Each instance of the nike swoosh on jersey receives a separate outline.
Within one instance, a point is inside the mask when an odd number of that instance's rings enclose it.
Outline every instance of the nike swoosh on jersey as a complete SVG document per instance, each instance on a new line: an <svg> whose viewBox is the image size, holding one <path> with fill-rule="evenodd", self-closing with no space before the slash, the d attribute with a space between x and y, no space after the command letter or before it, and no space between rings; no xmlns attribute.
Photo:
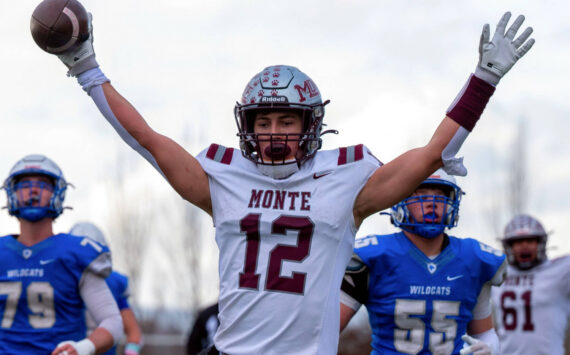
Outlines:
<svg viewBox="0 0 570 355"><path fill-rule="evenodd" d="M54 259L50 259L48 260L40 260L40 265L45 265L50 263L54 261Z"/></svg>
<svg viewBox="0 0 570 355"><path fill-rule="evenodd" d="M328 170L326 171L315 173L314 173L313 177L314 179L318 179L323 177L332 173L332 171Z"/></svg>
<svg viewBox="0 0 570 355"><path fill-rule="evenodd" d="M447 280L450 281L452 281L463 277L462 273L461 275L453 276L454 277L448 276L447 275Z"/></svg>

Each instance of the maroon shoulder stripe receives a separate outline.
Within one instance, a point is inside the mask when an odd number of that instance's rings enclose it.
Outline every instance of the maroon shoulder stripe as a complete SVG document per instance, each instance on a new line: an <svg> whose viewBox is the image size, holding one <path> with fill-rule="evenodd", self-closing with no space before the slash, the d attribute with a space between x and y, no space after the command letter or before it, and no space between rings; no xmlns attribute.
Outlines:
<svg viewBox="0 0 570 355"><path fill-rule="evenodd" d="M345 147L341 147L340 149L339 147L338 165L341 165L346 164L346 160L347 148Z"/></svg>
<svg viewBox="0 0 570 355"><path fill-rule="evenodd" d="M354 162L363 159L363 144L358 144L360 145L339 148L338 165L342 165Z"/></svg>
<svg viewBox="0 0 570 355"><path fill-rule="evenodd" d="M225 164L230 164L232 160L233 154L233 148L227 148L223 146L216 144L211 144L206 154L206 158Z"/></svg>

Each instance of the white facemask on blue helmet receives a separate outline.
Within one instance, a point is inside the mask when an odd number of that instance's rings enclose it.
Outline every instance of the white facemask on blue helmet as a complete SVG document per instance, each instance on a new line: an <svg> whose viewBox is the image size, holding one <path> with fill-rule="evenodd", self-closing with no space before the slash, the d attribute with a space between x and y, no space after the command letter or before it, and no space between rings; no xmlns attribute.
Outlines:
<svg viewBox="0 0 570 355"><path fill-rule="evenodd" d="M16 163L11 170L8 177L5 181L3 187L6 190L9 214L28 221L35 222L47 217L55 219L63 212L63 203L65 198L65 194L68 184L65 179L61 170L57 164L48 158L42 155L33 154L23 158ZM21 192L25 184L19 181L26 176L45 176L54 183L48 188L53 189L51 198L46 206L33 206L33 201L38 197L30 196L27 201L24 201ZM40 188L45 188L41 183Z"/></svg>
<svg viewBox="0 0 570 355"><path fill-rule="evenodd" d="M442 169L438 169L435 173L422 182L418 188L427 187L431 187L443 190L446 196L436 195L414 195L407 198L392 207L390 213L392 223L397 227L425 238L431 239L440 235L444 232L446 228L450 229L456 226L458 221L459 216L458 212L461 199L464 193L456 183L454 177L446 173ZM423 203L443 203L443 214L440 222L435 222L433 216L429 216L427 212L423 214ZM420 204L424 222L416 221L411 214L408 207L413 204Z"/></svg>
<svg viewBox="0 0 570 355"><path fill-rule="evenodd" d="M253 77L247 85L242 95L241 102L236 103L234 112L240 140L240 146L243 156L258 164L271 165L301 164L314 155L321 146L321 134L337 132L333 130L322 132L324 113L324 107L329 101L323 102L320 92L314 82L305 74L295 67L283 65L269 66ZM256 113L264 111L282 111L285 110L295 110L303 120L303 131L298 134L255 134L253 130L254 120ZM261 160L260 142L269 142L273 148L273 136L279 136L278 140L282 142L285 135L287 141L299 141L299 150L294 160L287 161L283 158L274 158L270 161Z"/></svg>

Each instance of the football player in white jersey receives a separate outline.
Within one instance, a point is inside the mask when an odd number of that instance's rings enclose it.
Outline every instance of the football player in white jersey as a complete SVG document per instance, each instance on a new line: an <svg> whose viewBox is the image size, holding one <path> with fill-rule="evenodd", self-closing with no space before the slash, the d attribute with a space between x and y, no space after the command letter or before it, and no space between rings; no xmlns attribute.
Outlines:
<svg viewBox="0 0 570 355"><path fill-rule="evenodd" d="M86 41L78 49L58 55L103 114L124 140L150 162L182 197L213 217L220 258L219 327L214 342L219 352L233 354L332 354L337 352L340 286L346 265L350 259L356 231L365 218L394 204L410 194L424 179L441 166L456 174L467 174L459 158L455 155L480 116L500 79L534 44L529 27L514 39L525 17L519 16L507 30L510 13L506 13L499 22L494 37L490 39L489 25L485 25L481 36L479 60L474 73L447 112L428 145L407 152L383 166L363 144L320 152L325 104L318 88L308 76L293 66L278 65L265 68L248 82L239 103L234 108L240 139L240 151L214 144L195 157L171 139L154 131L128 101L116 91L97 64L91 40Z"/></svg>
<svg viewBox="0 0 570 355"><path fill-rule="evenodd" d="M509 262L505 282L499 287L494 287L492 291L493 308L502 352L507 354L564 355L565 332L570 314L570 256L565 256L550 260L546 256L547 233L540 222L530 215L522 214L514 217L505 227L502 243Z"/></svg>
<svg viewBox="0 0 570 355"><path fill-rule="evenodd" d="M0 354L61 355L90 355L107 350L122 337L122 323L118 308L104 278L112 271L109 250L83 237L78 237L64 233L54 234L52 228L54 220L62 213L67 183L60 168L50 159L42 155L29 155L16 162L3 186L7 193L8 213L19 219L20 233L0 237L0 315L2 319L0 327ZM86 338L85 307L91 312L100 325Z"/></svg>

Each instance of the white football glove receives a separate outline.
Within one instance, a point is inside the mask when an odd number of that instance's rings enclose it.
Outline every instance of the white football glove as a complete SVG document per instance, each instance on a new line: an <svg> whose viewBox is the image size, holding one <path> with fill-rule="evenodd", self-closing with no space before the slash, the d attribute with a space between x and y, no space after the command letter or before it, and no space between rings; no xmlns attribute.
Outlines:
<svg viewBox="0 0 570 355"><path fill-rule="evenodd" d="M496 30L491 41L489 43L489 34L490 36L489 24L484 25L480 40L479 51L480 55L478 64L475 71L476 76L494 85L506 74L517 61L528 52L535 42L533 38L527 40L533 31L532 27L527 27L521 35L515 40L513 40L517 32L525 19L524 15L519 15L510 27L505 34L506 26L511 16L511 12L506 12L497 25Z"/></svg>
<svg viewBox="0 0 570 355"><path fill-rule="evenodd" d="M88 13L88 21L89 37L77 47L72 50L63 52L62 54L57 54L58 58L69 68L68 75L71 76L76 76L88 70L99 66L95 59L95 53L93 48L92 13Z"/></svg>
<svg viewBox="0 0 570 355"><path fill-rule="evenodd" d="M466 334L460 338L465 342L463 349L460 351L460 355L467 355L471 354L476 355L493 355L493 352L491 348L488 344L470 336Z"/></svg>
<svg viewBox="0 0 570 355"><path fill-rule="evenodd" d="M96 350L95 346L91 340L86 338L78 342L72 341L64 341L58 344L56 349L65 345L69 345L76 351L78 355L94 355ZM64 350L59 352L59 354L68 355L68 350Z"/></svg>

